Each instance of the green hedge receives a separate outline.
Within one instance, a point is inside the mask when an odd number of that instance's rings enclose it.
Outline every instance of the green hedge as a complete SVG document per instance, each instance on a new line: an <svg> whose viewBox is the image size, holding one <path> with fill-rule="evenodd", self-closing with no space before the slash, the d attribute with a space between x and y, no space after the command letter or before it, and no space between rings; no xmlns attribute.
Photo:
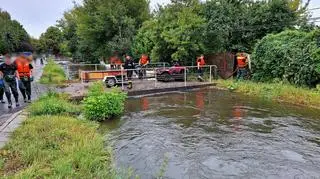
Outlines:
<svg viewBox="0 0 320 179"><path fill-rule="evenodd" d="M281 81L285 81L296 85L314 87L320 82L320 50L319 46L320 34L320 30L308 33L300 31L287 31L277 34L271 34L262 39L256 46L252 55L253 79L257 81L268 82Z"/></svg>

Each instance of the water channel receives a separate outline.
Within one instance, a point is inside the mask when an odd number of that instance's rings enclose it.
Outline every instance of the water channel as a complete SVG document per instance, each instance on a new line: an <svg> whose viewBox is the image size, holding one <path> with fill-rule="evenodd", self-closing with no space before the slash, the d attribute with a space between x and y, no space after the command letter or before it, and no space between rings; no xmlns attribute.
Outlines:
<svg viewBox="0 0 320 179"><path fill-rule="evenodd" d="M217 178L320 178L320 111L294 106L273 103L268 100L258 99L254 97L250 98L233 93L211 89L205 89L195 91L131 98L127 102L125 115L119 119L107 122L102 126L101 131L110 131L108 137L113 146L116 163L118 168L126 168L130 167L143 179L156 178L162 165L165 166L164 178L184 179Z"/></svg>

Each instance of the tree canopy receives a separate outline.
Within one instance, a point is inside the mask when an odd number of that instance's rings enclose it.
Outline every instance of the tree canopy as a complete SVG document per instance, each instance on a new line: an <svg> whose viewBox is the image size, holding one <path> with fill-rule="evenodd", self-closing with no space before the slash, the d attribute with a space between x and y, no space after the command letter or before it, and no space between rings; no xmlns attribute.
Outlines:
<svg viewBox="0 0 320 179"><path fill-rule="evenodd" d="M17 52L26 51L33 51L32 47L30 43L30 39L28 34L21 24L17 21L16 20L12 20L10 15L8 12L0 10L0 54L7 53Z"/></svg>

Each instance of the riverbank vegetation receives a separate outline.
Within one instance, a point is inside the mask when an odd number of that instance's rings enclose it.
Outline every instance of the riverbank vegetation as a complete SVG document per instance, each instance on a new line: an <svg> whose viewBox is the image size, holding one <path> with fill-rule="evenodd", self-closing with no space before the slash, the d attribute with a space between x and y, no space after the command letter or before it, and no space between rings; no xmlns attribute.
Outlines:
<svg viewBox="0 0 320 179"><path fill-rule="evenodd" d="M114 89L111 91L106 92L104 88L103 83L98 82L94 84L89 88L88 97L85 98L83 102L84 108L83 112L86 119L91 120L98 121L102 121L118 116L122 114L124 110L124 103L127 96L126 94L121 91L117 89Z"/></svg>
<svg viewBox="0 0 320 179"><path fill-rule="evenodd" d="M243 81L221 80L217 80L217 86L226 89L233 91L238 92L245 95L254 96L265 98L279 102L290 103L290 104L299 105L320 109L320 89L312 89L308 88L298 87L292 85L279 82L277 83L263 83L248 81Z"/></svg>
<svg viewBox="0 0 320 179"><path fill-rule="evenodd" d="M8 178L95 178L112 178L113 173L111 152L104 148L104 144L103 137L97 133L97 124L64 116L47 116L41 116L28 118L21 127L16 130L7 145L1 150L0 171L3 177Z"/></svg>
<svg viewBox="0 0 320 179"><path fill-rule="evenodd" d="M64 71L60 65L56 64L53 60L54 59L50 59L46 65L43 69L43 71L42 75L40 79L40 83L43 84L61 84L65 82L66 78L65 72Z"/></svg>
<svg viewBox="0 0 320 179"><path fill-rule="evenodd" d="M105 147L103 136L98 133L98 123L89 120L99 121L100 118L96 119L94 118L84 119L81 114L82 104L77 105L67 100L68 95L50 92L40 98L27 108L29 115L25 122L14 132L9 142L4 148L0 150L0 174L5 178L121 178L122 175L129 178L133 175L125 172L119 173L113 168L112 153L109 146ZM97 83L90 90L88 98L92 96L96 99L96 97L108 95L112 97L107 100L106 108L100 109L104 111L110 110L108 118L114 115L116 110L118 111L123 110L125 95L117 91L103 93L103 86ZM121 95L121 100L116 101L118 96L116 95ZM95 110L98 114L102 111ZM120 110L114 108L120 106ZM95 105L101 105L96 102Z"/></svg>

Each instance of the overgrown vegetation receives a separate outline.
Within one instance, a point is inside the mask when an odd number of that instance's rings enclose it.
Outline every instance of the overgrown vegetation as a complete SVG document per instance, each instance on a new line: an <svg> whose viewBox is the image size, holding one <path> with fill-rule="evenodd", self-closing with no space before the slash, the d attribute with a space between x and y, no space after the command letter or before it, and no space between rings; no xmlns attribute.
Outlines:
<svg viewBox="0 0 320 179"><path fill-rule="evenodd" d="M292 85L278 82L279 83L259 83L248 81L242 81L222 80L218 80L218 87L228 88L229 89L246 95L255 96L266 98L280 102L290 103L292 104L308 106L309 107L320 108L320 90L316 89L312 90L308 88L296 87Z"/></svg>
<svg viewBox="0 0 320 179"><path fill-rule="evenodd" d="M103 143L103 137L97 133L97 124L75 119L75 118L60 116L39 116L30 118L24 122L24 124L14 132L10 141L1 151L0 165L0 173L5 178L113 178L114 173L112 167L112 161L111 152L105 149Z"/></svg>
<svg viewBox="0 0 320 179"><path fill-rule="evenodd" d="M43 73L40 79L40 83L45 84L61 84L66 81L66 76L64 71L61 66L57 64L56 64L51 58L43 69Z"/></svg>
<svg viewBox="0 0 320 179"><path fill-rule="evenodd" d="M42 96L36 101L29 106L28 108L29 114L33 116L40 115L69 115L67 116L80 114L81 110L81 106L75 105L68 101L68 96L67 96L63 94L59 94L54 92L50 92Z"/></svg>
<svg viewBox="0 0 320 179"><path fill-rule="evenodd" d="M309 33L298 31L285 31L281 33L268 35L257 44L252 57L253 71L254 69L253 79L258 81L271 82L275 80L288 82L296 85L314 87L320 82L320 50L319 45L320 31L316 30Z"/></svg>
<svg viewBox="0 0 320 179"><path fill-rule="evenodd" d="M89 120L99 121L103 121L122 114L124 110L124 103L126 98L126 94L116 89L111 90L113 91L105 92L103 84L98 82L91 86L89 90L88 97L85 98L83 102L84 106L84 110L83 110L85 118Z"/></svg>

